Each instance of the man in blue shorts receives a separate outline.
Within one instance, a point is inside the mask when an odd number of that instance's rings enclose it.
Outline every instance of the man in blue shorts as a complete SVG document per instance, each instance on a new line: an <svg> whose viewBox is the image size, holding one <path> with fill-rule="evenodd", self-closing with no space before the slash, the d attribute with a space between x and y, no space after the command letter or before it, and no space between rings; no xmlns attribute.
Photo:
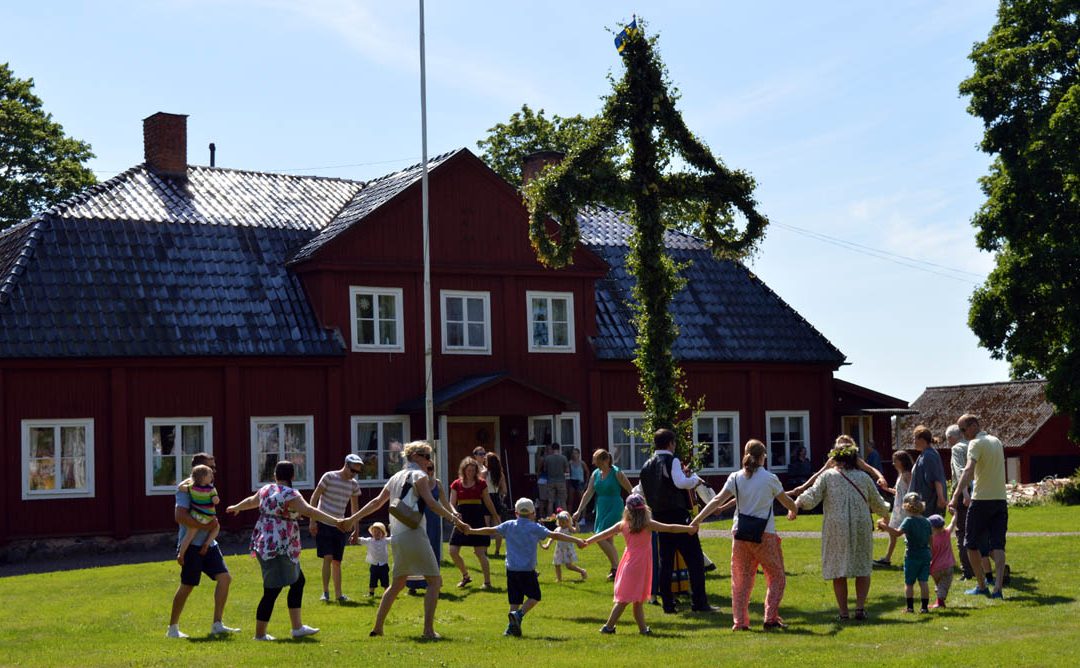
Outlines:
<svg viewBox="0 0 1080 668"><path fill-rule="evenodd" d="M179 526L178 546L183 540L188 530L199 531L185 553L180 576L180 584L174 596L169 625L166 636L170 638L188 638L187 634L180 631L179 620L186 602L194 587L199 586L202 573L216 582L214 596L215 606L210 634L235 633L241 629L226 626L222 620L231 581L231 576L226 566L218 544L214 541L205 555L199 553L206 539L209 529L218 522L216 518L209 524L201 524L190 516L191 499L189 492L177 490L173 517ZM216 465L213 455L199 452L192 457L192 466L206 465L216 472Z"/></svg>

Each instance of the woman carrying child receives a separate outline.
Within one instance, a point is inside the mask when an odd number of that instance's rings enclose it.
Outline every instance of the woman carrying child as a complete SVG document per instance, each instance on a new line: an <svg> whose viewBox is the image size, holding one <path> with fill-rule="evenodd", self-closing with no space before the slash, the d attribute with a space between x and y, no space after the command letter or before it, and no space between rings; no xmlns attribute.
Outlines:
<svg viewBox="0 0 1080 668"><path fill-rule="evenodd" d="M609 540L617 533L624 537L626 547L617 568L614 583L614 605L607 621L600 629L601 634L615 634L618 620L627 606L632 604L634 617L640 634L648 635L652 632L645 622L644 605L651 597L653 563L652 562L651 537L653 532L696 534L698 527L693 525L666 524L654 521L643 496L635 493L628 496L625 502L622 520L605 530L586 539L585 545Z"/></svg>
<svg viewBox="0 0 1080 668"><path fill-rule="evenodd" d="M786 585L781 540L776 531L773 513L774 500L780 502L788 511L788 520L795 520L798 508L785 491L776 475L764 469L767 454L765 445L760 440L752 439L745 444L742 468L729 476L721 492L712 499L693 520L691 524L698 525L731 498L736 498L736 515L732 530L734 536L731 560L731 575L733 631L749 630L749 601L759 564L764 571L767 585L764 630L781 629L786 627L779 615L779 607ZM740 530L740 522L747 524L763 524L759 534L746 527Z"/></svg>

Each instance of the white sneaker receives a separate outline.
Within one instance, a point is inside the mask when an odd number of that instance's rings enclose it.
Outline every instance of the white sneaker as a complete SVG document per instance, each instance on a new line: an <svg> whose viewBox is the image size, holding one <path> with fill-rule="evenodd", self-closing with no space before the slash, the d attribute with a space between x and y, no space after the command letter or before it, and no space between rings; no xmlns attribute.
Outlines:
<svg viewBox="0 0 1080 668"><path fill-rule="evenodd" d="M240 628L229 627L225 625L220 621L215 621L212 625L210 633L211 635L231 633L235 633L240 631Z"/></svg>
<svg viewBox="0 0 1080 668"><path fill-rule="evenodd" d="M300 627L292 630L291 633L293 638L298 638L313 635L319 632L319 628L315 628L305 625L303 625Z"/></svg>
<svg viewBox="0 0 1080 668"><path fill-rule="evenodd" d="M338 603L342 603L349 602L351 599L347 596L343 594L343 595L337 597L337 601Z"/></svg>
<svg viewBox="0 0 1080 668"><path fill-rule="evenodd" d="M268 634L261 636L254 636L254 641L274 641L276 638Z"/></svg>
<svg viewBox="0 0 1080 668"><path fill-rule="evenodd" d="M184 633L179 630L178 625L170 625L167 630L166 637L171 638L184 639L190 637Z"/></svg>
<svg viewBox="0 0 1080 668"><path fill-rule="evenodd" d="M324 602L328 602L331 600L328 592L323 592L319 599L319 600Z"/></svg>

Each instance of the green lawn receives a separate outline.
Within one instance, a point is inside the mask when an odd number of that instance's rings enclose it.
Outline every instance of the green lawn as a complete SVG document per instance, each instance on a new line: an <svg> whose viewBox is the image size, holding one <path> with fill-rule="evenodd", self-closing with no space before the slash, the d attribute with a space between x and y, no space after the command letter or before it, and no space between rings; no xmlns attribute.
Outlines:
<svg viewBox="0 0 1080 668"><path fill-rule="evenodd" d="M732 635L727 567L730 539L706 539L705 549L721 567L708 578L710 601L724 610L719 615L663 615L658 607L646 606L654 637L638 637L628 610L614 638L597 633L610 609L610 584L603 579L606 562L595 546L580 553L592 577L586 582L555 583L549 552L539 553L544 600L524 622L524 638L504 638L506 604L502 562L493 559L495 592L455 589L456 570L444 568L448 586L438 609L437 628L445 639L438 642L419 642L421 600L403 595L392 611L385 638L367 638L376 603L363 599L349 607L318 603L319 562L311 550L303 555L309 585L305 598L305 622L323 629L319 635L300 642L253 643L254 609L261 594L260 570L248 555L227 558L235 579L225 622L244 628L236 637L208 639L212 588L204 584L191 597L181 626L193 639L182 641L163 638L178 571L174 563L153 563L0 579L7 622L0 626L0 665L324 665L360 662L366 665L512 665L523 657L558 665L638 665L667 651L689 665L714 665L751 659L762 664L829 665L857 661L879 665L958 664L1068 665L1080 640L1080 571L1075 566L1079 537L1011 538L1008 548L1014 578L1005 602L964 596L961 582L955 582L948 610L925 615L903 614L901 570L875 571L869 608L872 621L837 625L830 584L820 579L819 540L790 537L783 542L789 578L781 612L790 626L785 632L766 634L760 630L763 583L759 582L751 608L754 632ZM1015 530L1045 530L1044 522L1076 530L1080 510L1055 508L1018 509L1011 517ZM346 593L356 597L366 592L367 571L362 549L349 547L345 561ZM289 635L283 595L269 631L279 637ZM812 515L790 525L804 530L810 528Z"/></svg>

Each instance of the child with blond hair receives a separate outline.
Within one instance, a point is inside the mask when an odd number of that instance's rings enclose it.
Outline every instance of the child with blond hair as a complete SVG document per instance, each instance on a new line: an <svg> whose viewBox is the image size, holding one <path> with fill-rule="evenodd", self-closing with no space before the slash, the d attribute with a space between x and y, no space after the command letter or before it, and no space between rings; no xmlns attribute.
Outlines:
<svg viewBox="0 0 1080 668"><path fill-rule="evenodd" d="M921 597L920 613L928 613L929 593L928 581L931 567L931 551L930 544L932 533L932 527L930 521L922 515L925 505L920 495L916 492L909 492L903 499L903 506L908 515L901 523L899 527L894 529L881 518L878 522L878 528L894 536L904 535L906 546L904 561L904 571L906 606L905 612L914 614L913 601L913 588L915 581L919 582Z"/></svg>
<svg viewBox="0 0 1080 668"><path fill-rule="evenodd" d="M366 537L360 537L359 542L367 546L366 561L369 565L369 598L374 596L376 586L380 586L385 590L389 585L389 541L387 537L387 530L384 524L380 522L373 522L368 529L370 535Z"/></svg>
<svg viewBox="0 0 1080 668"><path fill-rule="evenodd" d="M578 559L575 543L560 541L556 546L553 562L557 582L562 582L562 567L565 566L569 570L580 574L582 580L587 579L587 571L583 568L576 565ZM572 517L567 511L563 510L557 514L556 519L558 525L554 532L571 536L575 529ZM550 537L541 544L542 549L548 550L554 541L554 537Z"/></svg>

